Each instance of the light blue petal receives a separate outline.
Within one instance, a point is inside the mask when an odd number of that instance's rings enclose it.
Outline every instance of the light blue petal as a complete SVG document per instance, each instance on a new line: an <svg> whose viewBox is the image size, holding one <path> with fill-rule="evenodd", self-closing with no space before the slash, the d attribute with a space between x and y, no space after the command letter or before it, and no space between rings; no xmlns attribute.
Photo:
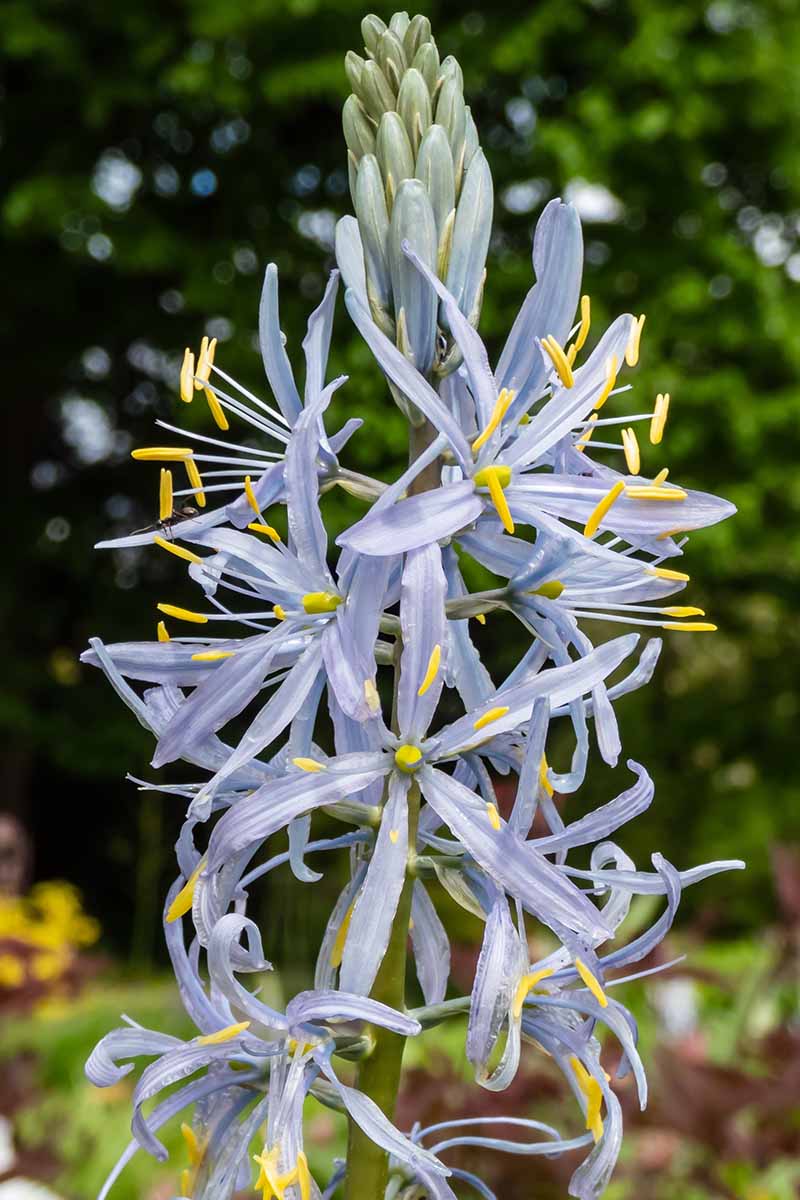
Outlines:
<svg viewBox="0 0 800 1200"><path fill-rule="evenodd" d="M467 317L478 313L477 305L482 291L493 213L493 188L491 172L483 152L478 148L467 169L457 207L446 283L461 312Z"/></svg>
<svg viewBox="0 0 800 1200"><path fill-rule="evenodd" d="M417 1020L382 1003L368 998L362 994L341 990L328 989L320 991L306 991L298 993L287 1005L287 1018L291 1033L299 1039L302 1035L301 1025L308 1023L321 1022L364 1021L375 1024L404 1036L417 1036L421 1031L421 1026Z"/></svg>
<svg viewBox="0 0 800 1200"><path fill-rule="evenodd" d="M319 509L316 463L320 436L320 418L330 402L333 389L340 381L335 381L304 409L295 426L293 437L287 449L285 463L288 523L292 547L302 565L320 579L321 585L317 590L336 590L327 565L327 534Z"/></svg>
<svg viewBox="0 0 800 1200"><path fill-rule="evenodd" d="M424 885L420 880L415 880L412 896L412 919L411 938L417 974L426 1005L437 1004L445 998L450 969L450 945L448 935Z"/></svg>
<svg viewBox="0 0 800 1200"><path fill-rule="evenodd" d="M402 640L401 664L397 703L398 724L402 739L415 744L424 737L438 704L442 689L448 649L445 604L447 585L438 545L434 543L408 552L402 578L400 609ZM440 649L441 663L435 678L422 696L418 694L425 678L431 656L436 646Z"/></svg>
<svg viewBox="0 0 800 1200"><path fill-rule="evenodd" d="M283 336L280 328L278 298L278 272L275 263L269 263L266 270L259 311L259 341L266 375L278 405L290 426L294 424L301 412L301 403L289 361L284 346Z"/></svg>
<svg viewBox="0 0 800 1200"><path fill-rule="evenodd" d="M488 1062L509 1014L517 987L527 968L528 957L517 931L511 919L505 895L498 891L494 897L486 922L471 995L466 1047L467 1057L475 1069L477 1078L482 1082L488 1074Z"/></svg>
<svg viewBox="0 0 800 1200"><path fill-rule="evenodd" d="M306 361L306 374L304 394L306 406L318 397L324 388L325 376L331 338L339 275L338 271L331 271L322 301L309 317L306 334L302 346Z"/></svg>
<svg viewBox="0 0 800 1200"><path fill-rule="evenodd" d="M523 762L521 767L514 806L509 821L509 828L521 838L526 838L531 829L538 805L540 789L540 772L550 721L550 703L548 697L542 696L534 702L530 721L527 732Z"/></svg>
<svg viewBox="0 0 800 1200"><path fill-rule="evenodd" d="M270 963L264 958L260 932L257 925L247 917L236 913L228 913L219 919L212 930L207 949L209 975L214 985L226 999L236 1014L237 1021L242 1016L274 1032L285 1031L288 1027L286 1016L264 1003L242 985L235 976L232 964L232 949L237 948L237 958L236 971L248 971L260 973L272 969ZM247 944L246 948L239 945L242 933L246 934Z"/></svg>
<svg viewBox="0 0 800 1200"><path fill-rule="evenodd" d="M383 556L392 553L402 553L451 536L473 523L483 511L484 501L476 492L470 479L431 491L412 496L384 510L372 510L359 522L337 538L337 543L364 554Z"/></svg>
<svg viewBox="0 0 800 1200"><path fill-rule="evenodd" d="M470 637L468 620L450 620L448 622L448 655L445 675L446 681L457 689L464 705L468 710L477 707L496 691L491 677ZM443 550L443 563L448 584L447 599L458 599L466 595L467 591L458 564L458 556L451 545Z"/></svg>

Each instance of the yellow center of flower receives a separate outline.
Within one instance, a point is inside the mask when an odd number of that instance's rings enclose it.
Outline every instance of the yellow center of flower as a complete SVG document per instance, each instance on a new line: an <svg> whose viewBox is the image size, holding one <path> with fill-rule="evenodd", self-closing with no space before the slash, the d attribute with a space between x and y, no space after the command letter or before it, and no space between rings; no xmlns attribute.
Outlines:
<svg viewBox="0 0 800 1200"><path fill-rule="evenodd" d="M418 747L408 744L403 744L395 751L395 762L398 768L404 772L411 773L416 770L422 759L422 752Z"/></svg>
<svg viewBox="0 0 800 1200"><path fill-rule="evenodd" d="M539 587L533 590L530 594L537 595L553 600L558 599L564 590L564 584L557 580L553 580L544 583Z"/></svg>

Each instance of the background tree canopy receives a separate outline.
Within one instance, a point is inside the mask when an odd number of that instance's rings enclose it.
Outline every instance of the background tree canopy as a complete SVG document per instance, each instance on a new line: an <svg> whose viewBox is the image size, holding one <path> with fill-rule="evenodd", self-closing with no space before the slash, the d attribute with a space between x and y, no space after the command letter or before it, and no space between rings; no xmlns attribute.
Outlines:
<svg viewBox="0 0 800 1200"><path fill-rule="evenodd" d="M146 956L155 944L169 846L180 813L123 780L126 771L146 776L151 743L98 675L76 661L90 634L117 641L153 636L158 599L191 604L191 587L164 554L97 555L90 548L97 539L150 523L156 512L157 468L129 460L132 446L151 442L154 419L175 420L182 348L207 332L220 338L220 365L263 394L265 387L254 340L261 275L268 260L280 266L282 323L293 354L331 266L333 224L350 207L340 126L345 50L360 47L361 5L349 0L190 0L178 4L8 0L0 33L7 68L1 223L8 312L2 328L12 569L3 573L2 802L35 829L37 875L66 875L83 887L118 947L133 949ZM796 589L798 576L800 343L796 320L800 264L799 22L793 0L541 0L498 4L426 4L440 49L458 56L496 185L496 217L481 330L496 352L531 279L530 236L537 214L554 194L575 200L585 221L587 289L598 326L620 310L648 313L634 399L619 398L620 412L641 410L659 390L672 393L673 411L663 447L645 449L644 472L669 465L672 478L730 497L739 517L691 539L692 597L721 628L714 636L668 634L657 683L621 708L626 750L653 769L657 803L624 844L637 857L657 847L679 864L742 854L751 870L723 880L714 891L723 927L758 925L770 907L769 849L797 832L793 739L798 714ZM364 415L367 423L347 449L347 465L390 477L403 456L403 424L343 309L337 318L333 368L352 377L335 402L338 416ZM344 523L348 500L337 492L326 502ZM489 622L484 636L502 640L512 628ZM203 421L197 405L180 420ZM588 787L607 787L599 771Z"/></svg>

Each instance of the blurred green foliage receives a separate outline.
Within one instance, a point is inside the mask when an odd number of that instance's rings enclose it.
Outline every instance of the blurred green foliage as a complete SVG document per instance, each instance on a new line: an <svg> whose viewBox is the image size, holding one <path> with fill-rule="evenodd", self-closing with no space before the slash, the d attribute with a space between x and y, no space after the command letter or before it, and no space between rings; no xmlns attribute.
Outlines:
<svg viewBox="0 0 800 1200"><path fill-rule="evenodd" d="M0 704L5 747L0 763L3 802L35 828L38 874L68 873L85 889L118 946L130 945L133 905L135 952L147 958L159 940L157 918L180 813L154 796L143 800L122 777L147 774L148 740L98 676L74 664L89 634L116 641L154 635L156 600L190 603L192 586L158 553L95 556L92 542L153 520L158 470L129 462L130 447L152 440L153 419L175 420L177 371L183 348L209 329L221 338L221 365L258 390L264 387L254 341L260 275L270 259L281 268L283 325L296 362L305 319L325 286L335 217L350 210L338 113L347 88L340 60L358 42L361 5L349 0L189 0L171 7L148 0L121 7L92 0L8 0L0 32L6 67L1 232L9 299L2 329L12 568L2 582L5 669ZM751 870L705 886L725 925L758 925L771 905L769 846L797 834L793 745L798 712L796 595L800 563L796 459L800 406L797 288L800 277L800 145L798 141L800 30L794 0L516 0L470 7L445 1L425 5L443 53L457 54L496 181L497 205L482 330L495 353L531 280L530 235L537 214L550 195L576 196L586 213L587 281L597 329L621 308L648 314L636 392L618 399L619 411L641 411L659 390L673 393L673 411L663 447L645 449L645 472L669 465L672 477L731 497L741 509L738 518L691 540L691 595L721 626L713 637L669 635L655 684L622 705L626 751L650 765L658 785L656 805L624 841L639 859L657 847L679 863L742 854ZM404 427L366 350L339 312L332 368L352 376L334 404L337 419L363 413L368 422L347 450L347 465L390 477L403 456ZM336 494L325 503L333 529L351 519L359 507ZM483 642L501 661L508 629L488 624ZM610 781L598 772L589 788L606 797Z"/></svg>

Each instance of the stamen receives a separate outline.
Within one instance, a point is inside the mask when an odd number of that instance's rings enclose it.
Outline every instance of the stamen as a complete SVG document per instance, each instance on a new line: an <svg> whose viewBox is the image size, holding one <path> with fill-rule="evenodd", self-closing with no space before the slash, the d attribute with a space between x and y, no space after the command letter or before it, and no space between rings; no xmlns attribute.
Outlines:
<svg viewBox="0 0 800 1200"><path fill-rule="evenodd" d="M609 397L615 386L618 372L618 360L616 354L612 354L609 359L606 365L606 382L600 394L595 402L595 409L598 410L603 406Z"/></svg>
<svg viewBox="0 0 800 1200"><path fill-rule="evenodd" d="M650 444L657 445L661 443L667 418L670 401L670 397L669 393L657 395L656 401L650 427Z"/></svg>
<svg viewBox="0 0 800 1200"><path fill-rule="evenodd" d="M687 493L678 487L656 487L651 484L646 486L627 486L625 490L627 496L631 499L636 499L652 501L681 501L687 499Z"/></svg>
<svg viewBox="0 0 800 1200"><path fill-rule="evenodd" d="M503 490L511 481L511 468L504 465L496 465L480 469L474 476L473 480L476 486L488 488L491 499L505 529L510 533L514 532L515 526Z"/></svg>
<svg viewBox="0 0 800 1200"><path fill-rule="evenodd" d="M282 621L286 619L286 613L284 609L280 604L276 604L273 608L273 614L277 620Z"/></svg>
<svg viewBox="0 0 800 1200"><path fill-rule="evenodd" d="M624 481L618 480L596 506L590 515L584 528L584 536L591 538L597 531L602 521L612 506L625 489Z"/></svg>
<svg viewBox="0 0 800 1200"><path fill-rule="evenodd" d="M633 367L637 365L639 357L640 343L643 326L646 318L645 314L641 314L635 323L625 350L625 361L629 367Z"/></svg>
<svg viewBox="0 0 800 1200"><path fill-rule="evenodd" d="M307 614L315 614L332 613L343 603L342 597L334 593L328 592L315 592L304 594L302 602L304 610Z"/></svg>
<svg viewBox="0 0 800 1200"><path fill-rule="evenodd" d="M185 461L185 467L190 484L195 491L195 496L199 507L205 507L206 503L206 498L203 491L202 479L198 468L193 458L187 458Z"/></svg>
<svg viewBox="0 0 800 1200"><path fill-rule="evenodd" d="M190 611L181 607L159 602L157 606L158 610L168 616L194 623L202 624L207 623L208 619L206 615Z"/></svg>
<svg viewBox="0 0 800 1200"><path fill-rule="evenodd" d="M233 1039L250 1027L251 1022L248 1020L233 1024L214 1033L197 1038L197 1044L204 1045L212 1045L224 1043Z"/></svg>
<svg viewBox="0 0 800 1200"><path fill-rule="evenodd" d="M434 647L431 653L425 675L417 693L420 698L429 690L437 676L441 660L441 647L438 643Z"/></svg>
<svg viewBox="0 0 800 1200"><path fill-rule="evenodd" d="M300 1190L300 1200L311 1200L312 1194L312 1185L313 1181L310 1172L305 1152L301 1151L298 1154L296 1166L297 1174L297 1180Z"/></svg>
<svg viewBox="0 0 800 1200"><path fill-rule="evenodd" d="M153 540L154 544L166 550L177 557L194 564L202 564L202 558L186 548L164 538L160 536L154 536Z"/></svg>
<svg viewBox="0 0 800 1200"><path fill-rule="evenodd" d="M608 1000L604 993L600 982L580 958L576 957L574 960L574 964L579 975L586 986L590 991L598 1002L601 1007L608 1007Z"/></svg>
<svg viewBox="0 0 800 1200"><path fill-rule="evenodd" d="M684 582L690 582L690 577L688 574L671 569L658 566L646 568L646 572L659 578Z"/></svg>
<svg viewBox="0 0 800 1200"><path fill-rule="evenodd" d="M598 411L593 411L588 419L589 423L585 429L583 434L579 440L575 443L575 447L579 452L583 452L591 439L595 430L598 417Z"/></svg>
<svg viewBox="0 0 800 1200"><path fill-rule="evenodd" d="M633 475L639 474L641 464L640 451L637 438L634 430L631 426L622 430L622 441L625 458L629 473Z"/></svg>
<svg viewBox="0 0 800 1200"><path fill-rule="evenodd" d="M583 346L589 333L591 322L591 304L589 295L583 295L580 301L581 323L574 342L575 351L579 351Z"/></svg>
<svg viewBox="0 0 800 1200"><path fill-rule="evenodd" d="M184 1121L179 1128L186 1144L190 1163L193 1166L199 1165L203 1156L203 1149L193 1128Z"/></svg>
<svg viewBox="0 0 800 1200"><path fill-rule="evenodd" d="M157 625L157 638L159 642L166 642L170 641L170 637L163 621L159 621Z"/></svg>
<svg viewBox="0 0 800 1200"><path fill-rule="evenodd" d="M676 622L664 622L661 627L667 630L687 632L711 632L716 631L718 627L714 624L710 623L696 622L688 622L684 623Z"/></svg>
<svg viewBox="0 0 800 1200"><path fill-rule="evenodd" d="M277 542L281 542L281 537L277 530L267 524L259 522L254 522L247 525L248 529L265 535Z"/></svg>
<svg viewBox="0 0 800 1200"><path fill-rule="evenodd" d="M389 833L389 837L392 844L396 844L398 840L399 836L399 830L395 829L391 829Z"/></svg>
<svg viewBox="0 0 800 1200"><path fill-rule="evenodd" d="M563 349L552 334L540 340L541 345L550 358L562 384L566 389L574 386L574 377L571 366Z"/></svg>
<svg viewBox="0 0 800 1200"><path fill-rule="evenodd" d="M202 340L195 379L195 387L198 391L207 384L210 377L210 373L214 362L214 357L218 339L214 338L209 341L208 337L204 336Z"/></svg>
<svg viewBox="0 0 800 1200"><path fill-rule="evenodd" d="M199 863L172 902L166 914L166 922L171 923L183 916L192 908L193 899L196 883L205 865L206 859L202 857Z"/></svg>
<svg viewBox="0 0 800 1200"><path fill-rule="evenodd" d="M191 657L192 661L205 662L214 662L234 656L234 651L229 651L212 650L195 653Z"/></svg>
<svg viewBox="0 0 800 1200"><path fill-rule="evenodd" d="M655 487L659 487L664 483L668 476L668 468L665 467L661 469L651 482L651 486Z"/></svg>
<svg viewBox="0 0 800 1200"><path fill-rule="evenodd" d="M172 517L173 509L173 489L172 472L168 469L162 468L160 472L159 505L159 519L163 522L168 520Z"/></svg>
<svg viewBox="0 0 800 1200"><path fill-rule="evenodd" d="M192 448L182 447L146 447L134 449L131 453L131 457L138 461L182 461L191 459L194 452Z"/></svg>
<svg viewBox="0 0 800 1200"><path fill-rule="evenodd" d="M475 614L475 619L482 625L486 626L486 614L482 613Z"/></svg>
<svg viewBox="0 0 800 1200"><path fill-rule="evenodd" d="M473 725L474 730L479 730L494 722L504 716L510 711L508 706L498 706L489 710L475 721Z"/></svg>
<svg viewBox="0 0 800 1200"><path fill-rule="evenodd" d="M576 1057L572 1056L570 1062L580 1089L587 1101L586 1122L586 1128L592 1132L595 1142L599 1141L603 1134L604 1127L601 1115L602 1099L602 1091L598 1083L588 1072L581 1062Z"/></svg>
<svg viewBox="0 0 800 1200"><path fill-rule="evenodd" d="M548 967L532 973L525 974L520 981L516 989L512 1004L512 1016L516 1021L520 1018L525 998L536 986L540 982L554 973L554 968Z"/></svg>
<svg viewBox="0 0 800 1200"><path fill-rule="evenodd" d="M367 704L372 713L376 713L380 711L380 697L375 683L370 679L365 679L364 684L364 693Z"/></svg>
<svg viewBox="0 0 800 1200"><path fill-rule="evenodd" d="M539 771L539 785L551 798L554 794L554 789L547 776L548 766L546 756L542 755Z"/></svg>
<svg viewBox="0 0 800 1200"><path fill-rule="evenodd" d="M190 1197L192 1185L191 1172L189 1168L184 1168L181 1172L180 1180L181 1184L181 1191L185 1197Z"/></svg>
<svg viewBox="0 0 800 1200"><path fill-rule="evenodd" d="M302 757L292 758L292 763L300 769L309 773L318 773L326 770L326 766L310 758Z"/></svg>
<svg viewBox="0 0 800 1200"><path fill-rule="evenodd" d="M490 802L486 804L486 809L489 820L492 827L495 831L499 831L502 827L500 816L494 803Z"/></svg>
<svg viewBox="0 0 800 1200"><path fill-rule="evenodd" d="M247 499L251 507L257 516L261 517L260 507L252 486L251 478L248 474L244 480L244 488Z"/></svg>
<svg viewBox="0 0 800 1200"><path fill-rule="evenodd" d="M204 389L207 402L213 418L218 428L225 432L230 428L228 420L218 399L209 386Z"/></svg>
<svg viewBox="0 0 800 1200"><path fill-rule="evenodd" d="M538 595L548 599L557 600L564 591L564 584L557 580L552 580L544 583L538 588L530 592L531 595Z"/></svg>
<svg viewBox="0 0 800 1200"><path fill-rule="evenodd" d="M395 762L399 769L409 773L414 771L417 767L422 759L422 752L418 747L408 744L403 744L395 751Z"/></svg>
<svg viewBox="0 0 800 1200"><path fill-rule="evenodd" d="M331 966L335 968L341 964L348 931L356 901L355 898L351 903L344 917L337 933L331 950L330 959Z"/></svg>
<svg viewBox="0 0 800 1200"><path fill-rule="evenodd" d="M489 420L484 429L475 440L472 447L473 452L477 452L488 440L500 424L516 394L514 390L503 388L500 392Z"/></svg>
<svg viewBox="0 0 800 1200"><path fill-rule="evenodd" d="M682 618L693 616L705 616L704 610L696 607L690 607L673 606L663 608L659 611L663 614L671 617Z"/></svg>
<svg viewBox="0 0 800 1200"><path fill-rule="evenodd" d="M180 395L182 400L189 404L193 398L194 385L193 387L195 360L194 362L194 355L191 350L187 347L185 351L180 373Z"/></svg>

